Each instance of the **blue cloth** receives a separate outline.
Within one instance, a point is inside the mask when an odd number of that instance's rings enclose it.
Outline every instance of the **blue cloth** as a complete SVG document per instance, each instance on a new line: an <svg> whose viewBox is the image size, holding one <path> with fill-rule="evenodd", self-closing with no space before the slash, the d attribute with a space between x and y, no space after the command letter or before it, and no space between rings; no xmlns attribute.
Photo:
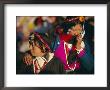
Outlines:
<svg viewBox="0 0 110 90"><path fill-rule="evenodd" d="M51 48L53 52L54 52L59 45L60 44L60 40L59 36L56 36L52 42L51 44Z"/></svg>
<svg viewBox="0 0 110 90"><path fill-rule="evenodd" d="M81 59L81 62L84 68L89 72L89 71L93 71L94 69L94 56L91 54L90 47L86 41L85 43L85 52L84 56L83 56L79 59Z"/></svg>

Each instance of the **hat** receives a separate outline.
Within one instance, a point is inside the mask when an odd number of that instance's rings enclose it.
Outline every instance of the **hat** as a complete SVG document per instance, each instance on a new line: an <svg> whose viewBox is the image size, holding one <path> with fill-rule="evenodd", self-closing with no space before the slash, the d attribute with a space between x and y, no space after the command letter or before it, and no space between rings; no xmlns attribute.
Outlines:
<svg viewBox="0 0 110 90"><path fill-rule="evenodd" d="M76 23L81 23L85 21L85 17L83 16L67 16L65 20L65 22L69 22Z"/></svg>
<svg viewBox="0 0 110 90"><path fill-rule="evenodd" d="M81 24L83 26L84 25L84 21L85 21L83 16L67 16L65 20L64 21L64 22L59 26L63 28L63 32L66 33L67 33L69 29L77 24Z"/></svg>
<svg viewBox="0 0 110 90"><path fill-rule="evenodd" d="M36 32L32 32L29 37L29 43L32 44L33 44L34 41L34 43L37 42L38 43L40 48L42 48L40 49L44 48L45 46L46 51L51 51L50 46L49 46L51 42L49 37L45 34L38 33ZM43 46L44 46L44 47L43 47Z"/></svg>

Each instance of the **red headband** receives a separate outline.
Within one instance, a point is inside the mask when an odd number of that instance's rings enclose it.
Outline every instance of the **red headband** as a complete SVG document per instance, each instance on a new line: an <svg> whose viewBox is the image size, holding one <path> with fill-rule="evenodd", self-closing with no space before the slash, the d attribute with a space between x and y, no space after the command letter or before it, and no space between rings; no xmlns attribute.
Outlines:
<svg viewBox="0 0 110 90"><path fill-rule="evenodd" d="M45 43L45 41L38 33L34 33L41 41L46 47L49 51L51 51L50 47L48 45L46 41Z"/></svg>

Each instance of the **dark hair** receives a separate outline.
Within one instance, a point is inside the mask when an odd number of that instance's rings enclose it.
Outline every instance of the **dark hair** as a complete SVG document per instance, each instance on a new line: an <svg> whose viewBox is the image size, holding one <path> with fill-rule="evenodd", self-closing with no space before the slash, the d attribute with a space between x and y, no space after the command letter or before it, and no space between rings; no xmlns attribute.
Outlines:
<svg viewBox="0 0 110 90"><path fill-rule="evenodd" d="M67 33L68 32L68 28L69 29L76 25L77 24L81 24L82 27L83 25L85 23L80 21L78 16L69 16L67 17L66 18L63 23L59 25L62 29L63 27L63 33Z"/></svg>
<svg viewBox="0 0 110 90"><path fill-rule="evenodd" d="M33 42L36 46L37 43L42 52L47 52L51 51L51 50L48 43L46 39L46 35L45 34L35 33L31 33L29 37L29 44L33 46ZM43 36L43 37L42 38L42 36ZM45 38L45 39L44 40L44 38Z"/></svg>

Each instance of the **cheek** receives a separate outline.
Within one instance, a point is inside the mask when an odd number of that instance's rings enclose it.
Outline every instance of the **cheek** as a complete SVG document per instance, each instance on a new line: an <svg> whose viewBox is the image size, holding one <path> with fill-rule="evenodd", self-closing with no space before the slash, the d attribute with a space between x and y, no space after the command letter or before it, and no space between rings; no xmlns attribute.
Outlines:
<svg viewBox="0 0 110 90"><path fill-rule="evenodd" d="M37 47L34 49L34 51L36 54L41 52L41 49Z"/></svg>
<svg viewBox="0 0 110 90"><path fill-rule="evenodd" d="M31 52L33 56L36 56L40 54L41 53L41 49L37 47L33 47L35 48L31 49Z"/></svg>

